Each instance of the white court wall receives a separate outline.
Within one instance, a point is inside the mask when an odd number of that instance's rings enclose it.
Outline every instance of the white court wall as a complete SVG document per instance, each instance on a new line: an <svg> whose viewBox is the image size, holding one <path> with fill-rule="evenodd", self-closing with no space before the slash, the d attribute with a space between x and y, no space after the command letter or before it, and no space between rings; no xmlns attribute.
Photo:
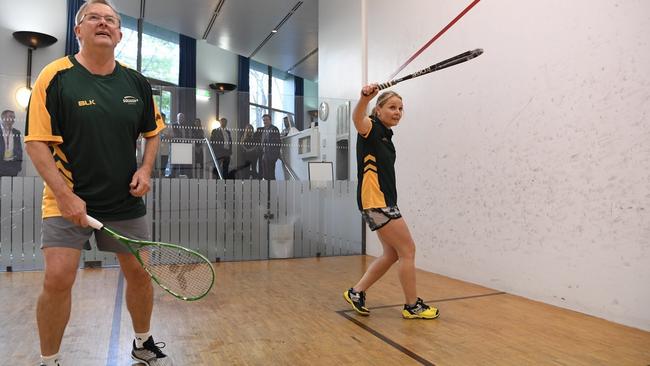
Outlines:
<svg viewBox="0 0 650 366"><path fill-rule="evenodd" d="M404 98L406 112L394 138L398 152L397 175L400 207L409 223L418 248L417 265L421 268L650 331L650 68L650 36L650 2L602 0L546 1L484 0L402 72L400 77L469 49L484 48L486 53L474 60L394 87ZM408 9L408 16L395 16L394 1L374 0L368 10L368 80L384 81L418 49L472 1L402 1L399 9ZM379 246L369 245L368 253L378 255Z"/></svg>

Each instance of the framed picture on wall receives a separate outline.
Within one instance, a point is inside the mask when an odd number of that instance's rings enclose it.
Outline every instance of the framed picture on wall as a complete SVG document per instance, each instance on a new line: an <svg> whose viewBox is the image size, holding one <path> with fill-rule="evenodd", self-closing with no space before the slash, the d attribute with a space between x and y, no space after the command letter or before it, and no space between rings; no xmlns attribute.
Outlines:
<svg viewBox="0 0 650 366"><path fill-rule="evenodd" d="M320 161L322 162L308 162L308 172L310 185L310 189L313 189L333 187L333 179L334 175L333 170L333 162Z"/></svg>

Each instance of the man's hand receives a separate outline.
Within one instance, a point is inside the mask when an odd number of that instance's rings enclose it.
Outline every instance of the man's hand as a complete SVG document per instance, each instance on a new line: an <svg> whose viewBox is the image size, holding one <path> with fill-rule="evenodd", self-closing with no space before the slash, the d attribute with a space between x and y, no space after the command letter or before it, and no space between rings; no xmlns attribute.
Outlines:
<svg viewBox="0 0 650 366"><path fill-rule="evenodd" d="M136 197L141 197L145 195L150 189L150 178L151 172L147 168L142 167L134 173L130 186L130 194Z"/></svg>
<svg viewBox="0 0 650 366"><path fill-rule="evenodd" d="M25 147L27 152L31 159L33 164L53 193L56 200L59 211L63 217L77 225L84 227L88 226L86 218L86 205L84 201L72 191L72 189L67 185L65 180L55 164L52 154L46 142L40 141L27 141Z"/></svg>
<svg viewBox="0 0 650 366"><path fill-rule="evenodd" d="M57 205L62 216L64 218L72 222L76 225L83 227L87 227L88 225L86 218L86 205L84 201L70 190L69 194L55 196L57 201Z"/></svg>

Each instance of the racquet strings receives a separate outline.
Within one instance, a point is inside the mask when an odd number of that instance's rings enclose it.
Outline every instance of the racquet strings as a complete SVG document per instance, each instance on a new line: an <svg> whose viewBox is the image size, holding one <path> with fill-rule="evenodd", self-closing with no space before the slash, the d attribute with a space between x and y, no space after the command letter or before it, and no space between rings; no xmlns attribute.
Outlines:
<svg viewBox="0 0 650 366"><path fill-rule="evenodd" d="M197 299L202 297L211 289L214 279L214 275L212 267L205 259L189 251L177 248L157 244L142 246L138 251L145 268L150 274L160 285L173 294L186 300Z"/></svg>

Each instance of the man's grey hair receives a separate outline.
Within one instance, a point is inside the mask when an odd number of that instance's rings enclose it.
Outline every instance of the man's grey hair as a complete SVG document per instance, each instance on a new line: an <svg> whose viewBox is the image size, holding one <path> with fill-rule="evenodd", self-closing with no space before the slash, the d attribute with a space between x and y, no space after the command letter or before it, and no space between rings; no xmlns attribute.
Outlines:
<svg viewBox="0 0 650 366"><path fill-rule="evenodd" d="M79 25L85 13L86 8L92 4L103 4L108 6L112 9L121 25L121 17L115 6L114 6L110 0L86 0L82 6L81 6L76 14L75 19L75 26ZM77 42L80 49L83 46L80 40L77 37Z"/></svg>
<svg viewBox="0 0 650 366"><path fill-rule="evenodd" d="M110 0L86 0L86 1L80 8L76 14L75 19L75 25L79 25L83 16L88 5L95 4L103 4L109 6L113 11L116 15L117 19L121 22L121 17L115 6L114 6Z"/></svg>
<svg viewBox="0 0 650 366"><path fill-rule="evenodd" d="M9 109L5 110L1 113L0 117L3 122L7 120L10 120L9 115L10 114L14 114L15 117L15 112L12 110L7 110Z"/></svg>

